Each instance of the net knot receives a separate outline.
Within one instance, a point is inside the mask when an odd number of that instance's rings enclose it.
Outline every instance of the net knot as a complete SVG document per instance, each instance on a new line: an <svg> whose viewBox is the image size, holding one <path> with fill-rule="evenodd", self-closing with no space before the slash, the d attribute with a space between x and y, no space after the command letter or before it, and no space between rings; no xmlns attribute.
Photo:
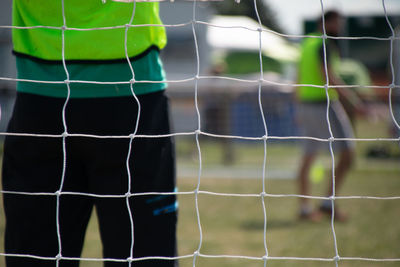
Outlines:
<svg viewBox="0 0 400 267"><path fill-rule="evenodd" d="M329 143L330 142L332 142L336 139L332 136L328 138Z"/></svg>
<svg viewBox="0 0 400 267"><path fill-rule="evenodd" d="M332 259L336 262L340 261L340 257L341 256L337 255Z"/></svg>

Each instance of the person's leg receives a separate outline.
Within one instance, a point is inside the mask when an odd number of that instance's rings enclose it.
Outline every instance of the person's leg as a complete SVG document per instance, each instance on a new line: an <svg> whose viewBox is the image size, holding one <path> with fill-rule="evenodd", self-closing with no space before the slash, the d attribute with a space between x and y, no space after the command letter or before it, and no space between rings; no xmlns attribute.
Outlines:
<svg viewBox="0 0 400 267"><path fill-rule="evenodd" d="M57 221L57 198L53 196L24 195L4 194L4 205L7 221L5 239L5 253L10 254L30 255L28 257L22 256L6 256L6 262L8 267L27 266L56 266L56 262L54 258L58 255L62 255L62 257L80 257L84 238L85 231L90 214L91 202L83 197L71 196L61 196L59 204L59 218ZM62 260L58 266L78 266L80 262L69 260ZM57 223L59 225L60 241L57 235ZM32 257L47 257L47 260L40 260Z"/></svg>
<svg viewBox="0 0 400 267"><path fill-rule="evenodd" d="M127 260L131 255L135 258L146 257L176 257L176 197L173 193L175 188L175 173L174 150L171 138L167 137L149 138L141 138L137 137L133 139L129 159L129 171L127 167L127 160L130 142L130 138L114 139L97 139L89 138L85 144L86 148L83 154L87 163L86 167L90 180L90 189L93 194L105 195L94 199L99 221L100 232L103 245L103 257L109 259L105 262L105 266L128 266ZM132 97L92 99L89 104L83 101L81 105L90 106L85 115L89 119L87 124L77 128L81 129L87 127L86 133L104 135L127 135L133 133L136 123L137 105ZM141 113L138 134L158 135L170 133L167 109L167 102L162 92L139 96L141 107ZM133 262L133 266L175 266L176 260L142 260ZM126 193L146 193L149 192L167 192L173 194L168 196L157 194L142 196L130 196L127 202Z"/></svg>
<svg viewBox="0 0 400 267"><path fill-rule="evenodd" d="M354 159L354 151L351 149L344 149L340 153L335 169L335 185L333 185L333 179L330 179L329 186L328 186L326 195L331 196L335 193L336 196L339 192L344 182L345 178L351 167L353 163ZM325 200L321 203L320 210L330 216L332 212L332 200ZM348 219L348 215L340 210L335 204L335 220L344 222ZM332 191L335 187L335 192Z"/></svg>
<svg viewBox="0 0 400 267"><path fill-rule="evenodd" d="M131 202L133 214L134 232L134 240L135 244L133 252L134 257L152 257L150 256L172 257L177 256L176 234L177 214L177 205L176 194L168 195L156 194L158 192L173 193L175 190L175 176L174 149L170 138L159 138L158 140L142 139L143 143L139 144L139 142L133 144L136 148L137 153L133 152L132 156L131 167L133 177L132 189L134 193L149 192L157 192L149 196L132 197ZM135 267L170 267L177 266L177 261L171 260L148 260L136 262Z"/></svg>
<svg viewBox="0 0 400 267"><path fill-rule="evenodd" d="M298 182L299 194L303 196L310 196L310 181L309 177L310 171L312 166L315 161L317 154L316 152L312 153L306 153L302 159L298 176ZM320 213L314 211L310 203L310 199L306 197L302 197L300 200L300 207L299 218L301 219L308 220L316 222L320 221L321 217Z"/></svg>
<svg viewBox="0 0 400 267"><path fill-rule="evenodd" d="M20 266L56 266L55 257L61 252L61 256L74 257L79 257L87 221L87 214L90 210L90 205L80 197L74 197L62 195L57 203L56 191L60 190L63 164L62 138L7 136L5 143L3 166L3 189L10 192L4 194L4 206L6 218L5 243L5 253L10 254L17 254L22 256L6 256L7 267ZM58 134L62 132L61 115L62 101L28 94L18 94L13 115L8 128L8 132L39 134ZM69 177L75 177L79 180L80 176L76 173L77 169L67 167L64 190L74 191L75 186ZM59 266L78 266L76 261L61 261ZM57 223L60 227L61 247L57 233ZM57 208L59 212L60 218L57 220ZM39 259L33 257L44 257L49 259ZM40 196L34 193L45 193Z"/></svg>
<svg viewBox="0 0 400 267"><path fill-rule="evenodd" d="M103 242L103 257L109 259L126 260L132 255L134 259L145 257L172 257L176 256L176 225L177 219L175 197L173 196L156 195L147 196L140 196L130 197L129 202L129 208L125 198L117 199L98 199L96 205L100 226L101 237ZM153 266L162 266L169 267L176 266L175 261L171 259L165 260L145 259L136 261L133 266L144 266L148 267ZM105 266L109 267L113 266L128 266L127 262L106 261Z"/></svg>
<svg viewBox="0 0 400 267"><path fill-rule="evenodd" d="M326 120L323 115L325 107L324 104L314 103L304 103L299 106L299 121L302 132L306 137L323 138L329 137L326 125ZM303 142L303 155L300 164L297 177L299 195L308 196L310 195L310 180L309 178L312 167L317 157L318 152L322 146L322 142L320 141L309 139L305 139ZM318 221L321 216L314 212L309 199L305 197L299 198L300 210L299 215L301 219L310 219L314 221Z"/></svg>
<svg viewBox="0 0 400 267"><path fill-rule="evenodd" d="M335 168L335 194L337 194L342 186L343 183L346 175L351 168L353 164L354 160L354 151L351 149L343 149L345 150L341 151L338 160L338 162ZM328 196L332 196L333 192L333 183L331 178L331 182L329 187L328 188L327 194Z"/></svg>
<svg viewBox="0 0 400 267"><path fill-rule="evenodd" d="M310 188L309 181L309 175L311 167L314 162L316 157L316 153L310 153L303 155L298 176L299 188L299 194L301 195L308 196L309 194L309 186ZM300 199L301 207L305 207L308 203L309 202L307 198L302 198Z"/></svg>
<svg viewBox="0 0 400 267"><path fill-rule="evenodd" d="M345 178L354 162L355 154L354 148L355 146L353 141L349 140L342 140L338 141L335 141L334 147L334 151L338 150L339 154L335 168L335 186L333 186L332 176L327 189L327 196L333 196L333 189L335 189L335 195L338 194L344 182ZM330 121L334 137L339 138L347 138L349 139L354 138L353 130L350 122L342 106L337 102L331 104L330 115ZM320 209L324 212L330 214L332 210L332 204L330 200L326 200L322 202ZM335 219L339 221L343 221L347 220L347 215L335 207Z"/></svg>

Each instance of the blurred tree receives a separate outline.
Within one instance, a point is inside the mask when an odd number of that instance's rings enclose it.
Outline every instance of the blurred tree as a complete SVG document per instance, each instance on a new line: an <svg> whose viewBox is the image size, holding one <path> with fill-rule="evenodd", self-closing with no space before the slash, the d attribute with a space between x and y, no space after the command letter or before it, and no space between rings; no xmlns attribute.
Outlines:
<svg viewBox="0 0 400 267"><path fill-rule="evenodd" d="M226 1L220 1L212 2L212 4L215 8L218 14L223 15L239 15L246 16L258 21L257 15L255 9L254 0L241 0L240 3L237 3L233 0L228 0ZM256 0L257 9L260 17L261 23L265 26L273 30L278 32L282 32L281 28L277 22L274 14L270 8L264 0Z"/></svg>

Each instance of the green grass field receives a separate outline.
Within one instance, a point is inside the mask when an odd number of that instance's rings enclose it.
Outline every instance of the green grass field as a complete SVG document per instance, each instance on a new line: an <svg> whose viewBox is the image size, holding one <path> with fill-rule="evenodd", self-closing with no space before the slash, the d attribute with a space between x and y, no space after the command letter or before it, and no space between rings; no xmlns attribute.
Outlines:
<svg viewBox="0 0 400 267"><path fill-rule="evenodd" d="M207 255L236 255L258 257L265 255L264 242L264 218L261 197L220 196L201 193L198 199L203 237L200 253ZM347 223L334 223L339 255L343 257L358 257L383 259L400 258L400 200L350 199L352 200L338 200L337 204L351 216ZM334 258L335 253L331 224L328 218L318 223L299 221L297 217L298 198L286 197L265 197L267 220L266 243L270 257ZM263 142L243 143L235 144L235 163L230 166L221 166L222 152L219 144L209 140L201 140L203 172L219 170L236 171L243 169L249 170L258 177L248 178L243 174L233 179L203 176L201 180L200 190L221 193L248 194L258 194L262 192L262 180ZM380 145L389 146L394 144L373 142L358 142L357 147L357 164L348 176L340 195L345 196L375 196L379 197L400 196L400 158L372 159L364 157L367 150L371 145ZM272 170L286 170L290 173L295 172L300 156L299 148L293 142L267 144L267 179L265 183L266 192L272 194L297 194L296 181L292 179L273 179L275 174ZM179 217L178 234L180 255L191 255L196 251L199 245L200 236L195 209L195 201L194 194L179 196ZM198 157L194 139L177 139L178 165L190 171L188 176L178 178L179 192L192 192L197 186ZM264 266L263 261L242 259L198 257L195 266ZM93 216L89 226L84 249L83 257L101 258L101 249L95 216ZM335 262L286 260L270 260L266 266L335 266ZM400 266L400 262L344 261L338 262L341 267ZM313 195L322 197L329 178L325 178L322 182L313 184ZM0 208L0 240L4 236L4 214ZM181 260L181 266L193 266L193 257ZM102 265L100 263L87 261L80 265L85 267ZM327 167L330 163L330 155L324 155L321 160ZM0 241L0 252L4 252L2 239ZM4 266L4 257L0 257L0 266ZM370 134L368 130L362 130L366 135ZM375 132L375 138L380 135ZM398 145L393 150L398 150Z"/></svg>
<svg viewBox="0 0 400 267"><path fill-rule="evenodd" d="M236 255L260 257L265 254L263 239L264 233L264 223L262 206L260 197L230 197L202 194L198 196L203 238L201 253L209 255ZM335 228L340 256L347 257L384 258L400 258L400 227L398 220L400 213L400 200L361 200L341 200L337 203L352 216L347 223L335 223ZM267 222L267 231L266 238L269 255L275 257L305 257L330 258L334 256L334 247L330 222L328 218L319 223L299 221L296 215L297 199L288 198L266 198ZM397 196L400 185L399 171L354 171L344 187L343 195ZM200 237L195 210L194 195L180 195L179 200L180 209L178 230L180 255L188 255L197 250ZM203 179L201 185L201 190L217 192L251 193L260 192L260 181L255 179ZM213 259L199 258L196 266L263 266L263 261L222 258ZM101 248L94 218L90 224L83 257L101 257ZM295 192L295 183L290 180L267 180L267 193ZM267 266L336 266L331 262L280 260L271 260ZM341 261L339 266L399 266L399 262L388 262ZM179 179L180 191L191 191L196 187L197 181L193 179ZM181 266L192 266L192 258L181 260ZM315 186L315 194L322 193L322 184ZM81 266L99 266L94 262L84 262Z"/></svg>

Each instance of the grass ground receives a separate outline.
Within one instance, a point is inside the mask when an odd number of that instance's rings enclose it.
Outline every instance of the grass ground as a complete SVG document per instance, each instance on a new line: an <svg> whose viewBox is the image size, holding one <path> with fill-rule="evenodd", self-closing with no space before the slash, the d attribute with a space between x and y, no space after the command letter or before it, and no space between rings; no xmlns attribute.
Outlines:
<svg viewBox="0 0 400 267"><path fill-rule="evenodd" d="M265 255L264 240L264 221L261 197L240 197L200 194L198 199L203 238L200 253L208 255L236 255L258 257ZM351 217L347 223L334 223L339 255L343 257L358 257L383 259L400 258L400 225L398 221L400 213L400 200L349 199L336 201ZM269 255L273 257L292 257L331 258L335 255L333 235L329 218L319 223L299 221L296 216L298 198L288 197L265 197L267 221L266 243ZM203 171L215 168L235 170L246 169L256 171L256 178L249 179L242 175L233 179L204 176L201 180L200 190L220 193L259 194L262 190L262 165L264 152L262 142L236 144L234 148L235 154L235 164L227 167L222 167L223 153L219 145L209 140L201 140ZM357 163L345 183L340 195L349 196L400 196L400 168L399 159L373 159L364 157L370 145L391 145L387 143L359 142L357 146ZM296 184L293 179L272 179L275 173L270 171L279 169L295 171L300 155L298 147L292 143L267 144L267 179L265 183L266 192L272 194L290 194L297 193ZM194 194L179 196L179 217L178 234L180 255L192 255L199 246L200 235L196 216ZM179 192L193 191L197 185L198 160L194 140L177 140L178 163L191 171L190 175L178 178ZM89 226L84 248L83 257L101 258L101 249L95 216L93 216ZM196 262L196 266L264 266L262 261L241 259L199 257ZM332 266L336 266L333 262L286 260L270 260L267 266ZM400 262L389 262L355 261L340 261L338 266L345 267L377 266L382 267L399 266ZM313 195L323 196L328 177L321 182L313 184ZM3 252L4 214L0 207L0 252ZM193 257L180 261L182 267L193 265ZM83 267L99 266L99 262L82 262ZM322 157L322 162L330 166L330 155ZM362 132L368 137L370 130L362 127ZM0 257L0 266L4 266L4 257ZM380 133L375 131L373 136L380 137Z"/></svg>
<svg viewBox="0 0 400 267"><path fill-rule="evenodd" d="M237 255L259 257L265 256L264 241L264 223L262 203L260 197L236 197L199 194L199 206L203 240L200 253L210 255ZM352 216L347 223L334 223L339 255L344 257L385 258L400 258L400 226L397 221L400 211L400 200L379 200L356 199L352 200L339 200L338 204ZM297 199L288 197L278 198L265 198L267 217L266 243L270 257L299 257L332 258L335 254L333 238L330 220L326 217L321 223L314 223L299 221L296 215ZM398 196L400 185L399 172L391 170L387 171L353 171L350 179L346 182L342 195L373 196ZM178 231L180 255L191 255L198 249L200 237L195 210L195 200L193 195L180 195L179 200L180 209ZM260 181L255 179L202 179L201 190L217 192L228 192L240 194L261 192ZM263 261L222 258L213 259L199 257L196 266L263 266ZM98 234L96 230L96 220L92 219L89 229L84 253L85 257L101 257ZM269 180L267 184L267 192L273 194L295 191L295 183L291 180ZM271 260L267 266L335 266L333 262L281 260ZM341 261L339 266L359 267L364 266L399 266L399 262ZM193 190L197 183L197 179L179 179L180 192ZM314 185L314 194L322 194L323 184ZM192 258L181 260L181 266L192 266ZM86 262L81 266L98 266L92 262Z"/></svg>

